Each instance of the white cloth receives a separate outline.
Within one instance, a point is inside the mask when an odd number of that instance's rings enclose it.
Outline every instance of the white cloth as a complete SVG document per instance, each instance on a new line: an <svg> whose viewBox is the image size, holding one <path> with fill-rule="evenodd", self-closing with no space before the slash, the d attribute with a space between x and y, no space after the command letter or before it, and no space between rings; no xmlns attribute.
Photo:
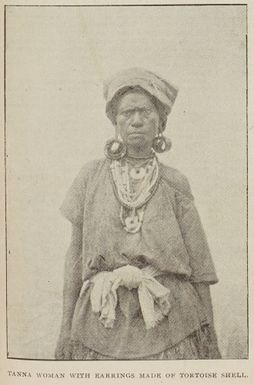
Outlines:
<svg viewBox="0 0 254 385"><path fill-rule="evenodd" d="M159 283L154 277L158 275L158 271L151 266L141 269L128 265L116 269L112 272L103 271L96 274L91 279L84 282L80 294L81 297L88 289L91 283L93 284L90 295L90 299L93 312L98 313L101 321L106 328L113 328L116 315L115 310L118 302L117 291L120 285L130 289L137 289L140 306L146 329L149 329L155 326L170 311L170 290Z"/></svg>

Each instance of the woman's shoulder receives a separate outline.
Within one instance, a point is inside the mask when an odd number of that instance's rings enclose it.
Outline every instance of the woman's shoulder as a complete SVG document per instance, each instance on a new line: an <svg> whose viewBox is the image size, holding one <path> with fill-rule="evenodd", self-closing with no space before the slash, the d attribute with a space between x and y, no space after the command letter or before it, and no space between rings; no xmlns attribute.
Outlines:
<svg viewBox="0 0 254 385"><path fill-rule="evenodd" d="M181 172L177 169L169 166L162 163L160 163L161 173L162 179L172 188L178 192L182 193L192 199L194 199L193 198L190 185L188 180L186 176Z"/></svg>
<svg viewBox="0 0 254 385"><path fill-rule="evenodd" d="M91 176L95 176L97 173L98 172L104 168L106 163L106 159L104 158L99 158L101 159L96 159L86 162L81 168L79 172L79 177L82 179L86 179L90 177Z"/></svg>

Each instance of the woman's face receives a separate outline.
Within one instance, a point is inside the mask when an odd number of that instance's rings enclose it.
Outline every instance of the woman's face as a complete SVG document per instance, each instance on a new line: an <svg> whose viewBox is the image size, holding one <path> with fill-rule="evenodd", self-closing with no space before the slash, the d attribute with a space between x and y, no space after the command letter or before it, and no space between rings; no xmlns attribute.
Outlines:
<svg viewBox="0 0 254 385"><path fill-rule="evenodd" d="M121 137L124 143L127 145L128 149L133 149L140 152L146 149L151 150L153 140L158 133L160 122L160 117L158 112L151 100L149 96L141 92L133 91L123 95L118 104L116 116L116 128L117 132Z"/></svg>

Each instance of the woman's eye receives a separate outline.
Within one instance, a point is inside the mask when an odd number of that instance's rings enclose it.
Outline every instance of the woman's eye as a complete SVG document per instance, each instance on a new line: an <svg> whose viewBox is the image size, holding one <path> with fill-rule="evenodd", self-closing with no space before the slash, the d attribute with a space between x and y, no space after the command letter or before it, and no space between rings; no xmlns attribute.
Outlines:
<svg viewBox="0 0 254 385"><path fill-rule="evenodd" d="M143 113L144 113L145 116L149 116L151 114L152 110L150 109L144 109Z"/></svg>
<svg viewBox="0 0 254 385"><path fill-rule="evenodd" d="M132 110L132 109L130 110L122 111L120 114L125 117L128 118L132 116L135 112L135 111L139 111L140 115L143 117L147 117L151 114L152 110L148 108L149 109L141 108L143 109Z"/></svg>
<svg viewBox="0 0 254 385"><path fill-rule="evenodd" d="M125 117L130 117L132 112L129 110L127 111L122 111L121 114L122 115Z"/></svg>

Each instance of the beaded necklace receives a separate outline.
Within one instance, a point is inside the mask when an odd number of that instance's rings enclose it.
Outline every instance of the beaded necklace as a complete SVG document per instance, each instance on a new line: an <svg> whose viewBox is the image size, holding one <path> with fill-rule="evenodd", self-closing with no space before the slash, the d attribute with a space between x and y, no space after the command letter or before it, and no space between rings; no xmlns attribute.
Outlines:
<svg viewBox="0 0 254 385"><path fill-rule="evenodd" d="M125 230L130 233L135 233L139 231L142 226L145 208L147 203L155 192L158 184L159 168L157 159L155 155L152 159L147 160L140 165L135 165L127 159L117 160L112 160L110 167L113 180L114 189L116 197L121 202L120 217L121 222L123 225ZM132 189L134 183L131 183L131 179L140 184L136 184L135 189ZM145 169L143 166L146 164Z"/></svg>

